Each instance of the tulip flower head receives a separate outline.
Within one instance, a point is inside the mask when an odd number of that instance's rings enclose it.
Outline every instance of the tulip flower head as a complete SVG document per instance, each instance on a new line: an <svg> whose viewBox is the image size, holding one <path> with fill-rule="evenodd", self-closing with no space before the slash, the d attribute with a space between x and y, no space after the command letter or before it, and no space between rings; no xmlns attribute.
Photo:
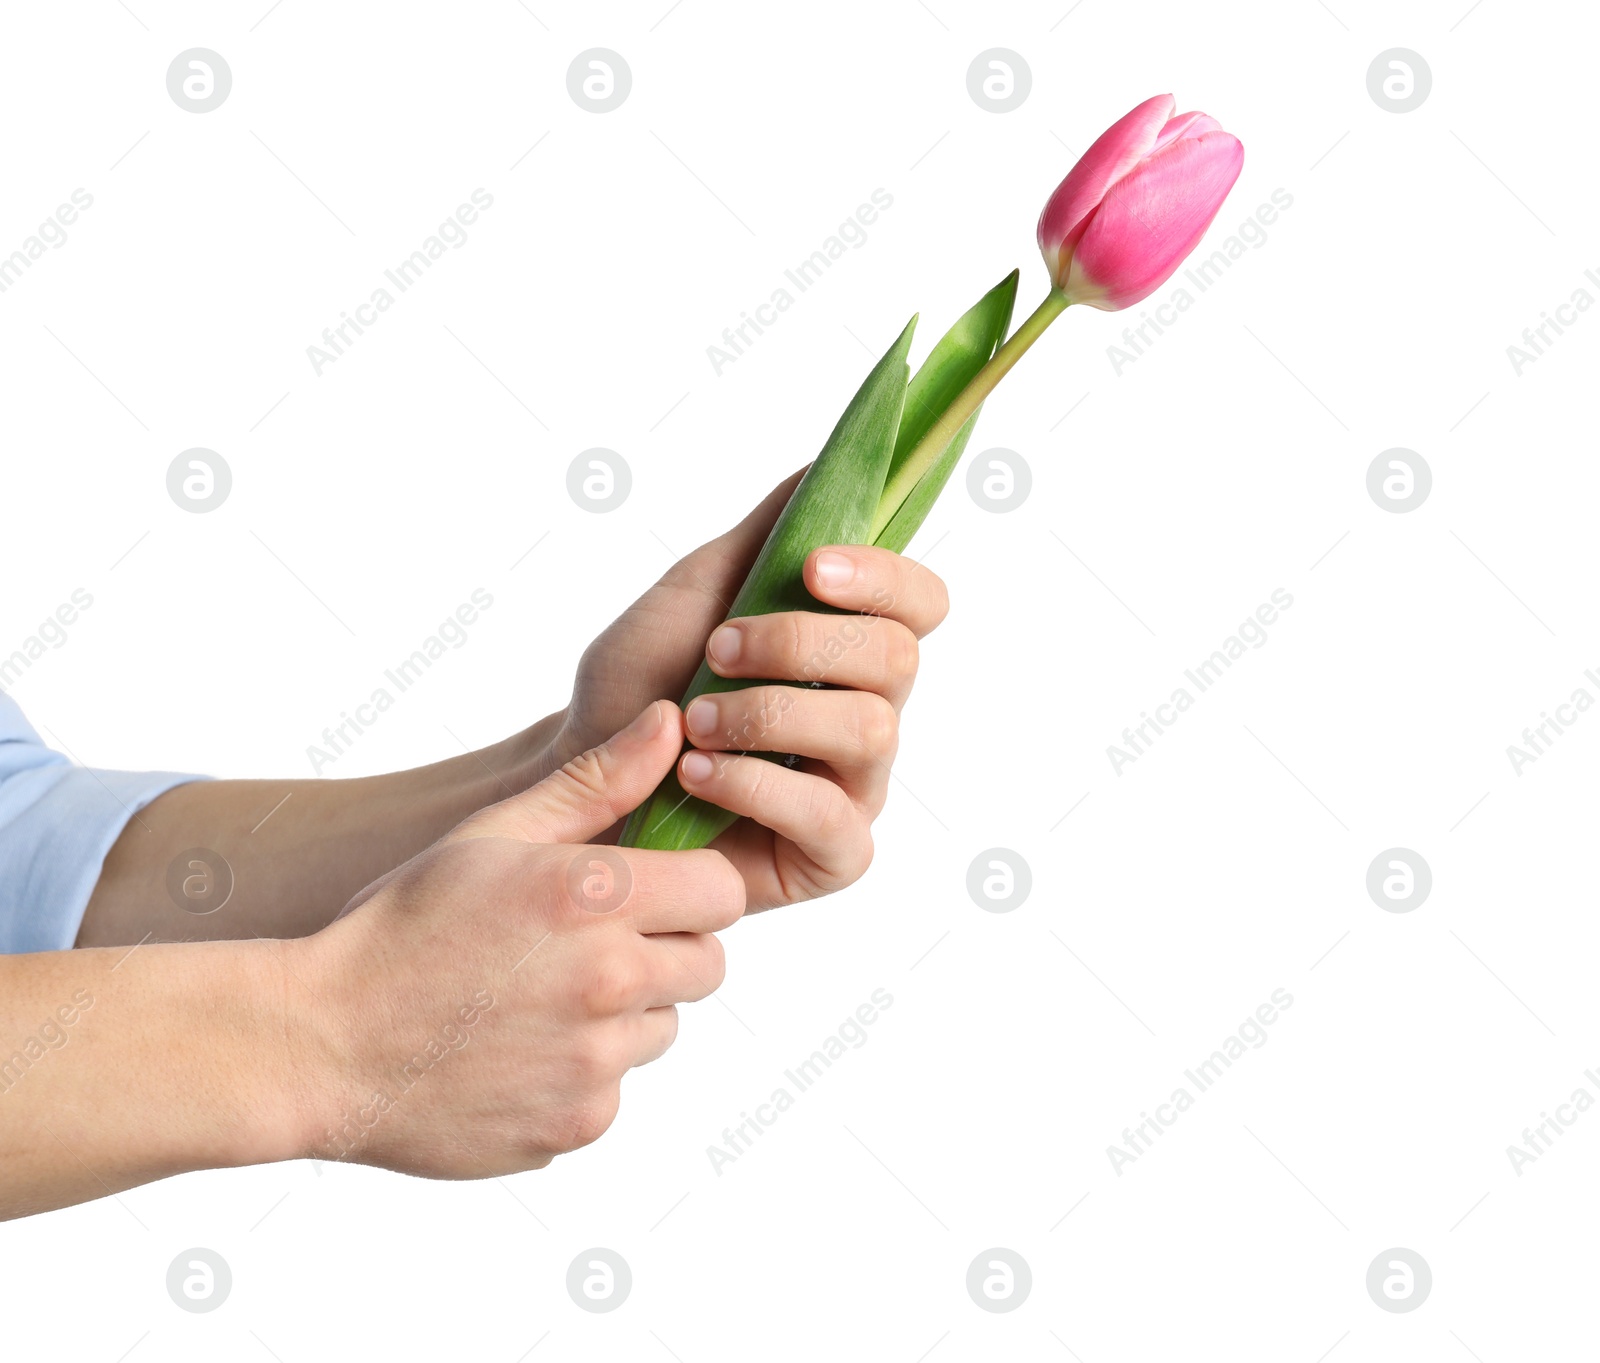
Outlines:
<svg viewBox="0 0 1600 1363"><path fill-rule="evenodd" d="M1170 94L1147 99L1104 132L1075 165L1047 202L1038 223L1038 242L1055 289L1069 302L1116 311L1141 301L1166 281L1200 241L1241 172L1243 145L1208 115L1196 112L1174 114L1175 101Z"/></svg>

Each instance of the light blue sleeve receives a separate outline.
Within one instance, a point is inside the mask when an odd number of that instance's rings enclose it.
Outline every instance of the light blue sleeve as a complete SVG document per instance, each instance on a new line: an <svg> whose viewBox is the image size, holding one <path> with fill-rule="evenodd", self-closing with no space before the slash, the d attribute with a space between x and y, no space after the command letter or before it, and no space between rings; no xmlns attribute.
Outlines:
<svg viewBox="0 0 1600 1363"><path fill-rule="evenodd" d="M81 768L46 746L11 698L0 691L0 954L71 949L106 855L133 815L171 787L206 777L164 772L135 773Z"/></svg>

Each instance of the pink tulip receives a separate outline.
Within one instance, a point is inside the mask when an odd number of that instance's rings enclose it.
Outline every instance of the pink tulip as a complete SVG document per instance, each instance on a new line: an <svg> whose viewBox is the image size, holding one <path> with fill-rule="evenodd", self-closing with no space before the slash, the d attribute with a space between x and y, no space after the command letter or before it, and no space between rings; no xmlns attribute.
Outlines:
<svg viewBox="0 0 1600 1363"><path fill-rule="evenodd" d="M1170 94L1147 99L1102 134L1071 170L1045 206L1038 225L1038 241L1051 277L1051 289L1032 314L1011 333L903 458L897 452L871 533L881 533L997 384L1054 321L1076 302L1111 312L1138 303L1169 279L1202 238L1238 177L1243 164L1243 146L1210 116L1196 112L1174 115L1175 102Z"/></svg>
<svg viewBox="0 0 1600 1363"><path fill-rule="evenodd" d="M1046 204L1038 224L1038 241L1054 286L1069 302L1114 311L1140 302L1166 281L1200 241L1239 175L1244 157L1241 143L1210 116L1196 112L1174 115L1175 101L1170 94L1146 100L1105 131L1074 166Z"/></svg>

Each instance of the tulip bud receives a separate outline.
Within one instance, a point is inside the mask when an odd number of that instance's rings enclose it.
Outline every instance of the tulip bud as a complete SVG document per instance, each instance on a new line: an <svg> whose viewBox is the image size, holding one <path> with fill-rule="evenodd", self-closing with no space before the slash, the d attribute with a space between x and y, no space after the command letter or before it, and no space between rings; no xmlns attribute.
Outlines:
<svg viewBox="0 0 1600 1363"><path fill-rule="evenodd" d="M1175 115L1172 95L1159 95L1142 103L1103 133L1070 171L1045 206L1038 224L1038 241L1054 287L1068 302L1117 311L1141 301L1167 280L1200 241L1238 177L1243 163L1243 146L1212 117L1196 112Z"/></svg>

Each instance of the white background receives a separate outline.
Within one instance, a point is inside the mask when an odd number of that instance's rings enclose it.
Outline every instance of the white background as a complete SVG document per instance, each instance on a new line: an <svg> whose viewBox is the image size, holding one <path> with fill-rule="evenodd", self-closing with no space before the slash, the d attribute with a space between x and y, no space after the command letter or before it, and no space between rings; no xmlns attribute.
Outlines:
<svg viewBox="0 0 1600 1363"><path fill-rule="evenodd" d="M1600 26L1576 6L1470 3L1049 4L521 4L324 6L102 2L7 8L0 72L6 150L0 252L15 250L79 186L95 203L0 301L6 472L0 653L82 587L95 604L14 689L22 706L91 765L307 777L306 748L478 587L495 603L454 651L325 774L390 771L494 741L563 703L581 646L680 553L723 529L815 450L875 357L920 310L919 357L954 316L1016 264L1027 309L1044 293L1032 227L1048 191L1102 127L1153 92L1217 115L1247 150L1212 246L1283 188L1294 204L1184 317L1119 374L1106 354L1130 316L1069 312L988 403L971 450L1015 449L1033 469L1032 497L1007 516L979 510L958 474L914 546L951 585L954 613L927 645L874 867L850 892L733 929L722 999L688 1010L674 1051L626 1083L622 1116L604 1141L533 1175L455 1186L312 1163L189 1176L0 1230L8 1357L64 1359L812 1359L1482 1359L1570 1356L1592 1333L1595 1114L1517 1175L1506 1152L1598 1064L1591 789L1600 717L1585 716L1518 776L1505 750L1596 667L1592 312L1518 375L1505 349L1600 270L1588 93ZM495 198L468 237L319 377L305 352L479 186ZM719 1177L706 1150L877 988L895 1001L848 1055ZM1119 775L1105 751L1279 587L1294 597L1268 637ZM822 281L719 377L705 352L879 187L894 203ZM1106 1152L1278 988L1295 1002L1150 1151L1117 1172ZM233 1295L210 1315L179 1312L164 1290L168 1262L193 1245L227 1258ZM567 1264L592 1245L624 1255L635 1287L613 1314L580 1312L565 1291ZM190 515L166 494L168 463L198 445L227 459L234 489L220 510ZM1369 1262L1400 1245L1432 1266L1432 1296L1409 1315L1379 1310L1364 1286ZM1028 1261L1033 1294L1010 1314L980 1311L964 1287L973 1257L998 1245ZM232 94L203 116L177 108L164 83L173 56L201 45L227 58ZM1367 495L1367 465L1392 446L1419 452L1435 480L1420 510L1392 515ZM1382 912L1364 888L1373 857L1398 845L1432 867L1432 896L1412 913ZM614 113L586 112L567 94L568 63L597 45L623 54L634 86ZM573 505L565 468L594 445L626 457L633 495L608 516ZM965 889L969 862L995 846L1026 859L1034 888L1012 913L981 912ZM967 66L992 46L1023 55L1033 91L1014 113L988 113L966 93ZM1367 93L1368 64L1396 45L1427 59L1433 91L1413 113L1386 112Z"/></svg>

